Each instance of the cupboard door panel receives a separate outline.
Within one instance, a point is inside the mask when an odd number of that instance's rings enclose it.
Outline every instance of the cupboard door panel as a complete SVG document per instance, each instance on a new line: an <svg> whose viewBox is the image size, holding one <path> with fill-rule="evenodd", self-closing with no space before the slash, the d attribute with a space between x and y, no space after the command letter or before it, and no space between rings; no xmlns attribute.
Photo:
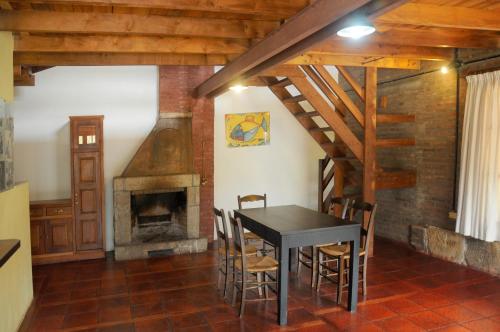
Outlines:
<svg viewBox="0 0 500 332"><path fill-rule="evenodd" d="M31 249L32 255L39 255L45 253L45 220L32 220L30 224L31 245Z"/></svg>
<svg viewBox="0 0 500 332"><path fill-rule="evenodd" d="M74 206L75 212L75 233L76 249L81 250L102 249L102 192L100 156L100 152L80 152L73 155Z"/></svg>
<svg viewBox="0 0 500 332"><path fill-rule="evenodd" d="M57 219L53 220L48 220L46 224L47 239L46 248L48 253L69 252L73 250L73 244L72 219Z"/></svg>
<svg viewBox="0 0 500 332"><path fill-rule="evenodd" d="M79 117L72 117L71 126L71 142L72 149L76 152L95 151L99 150L102 145L102 117L87 117L76 119Z"/></svg>

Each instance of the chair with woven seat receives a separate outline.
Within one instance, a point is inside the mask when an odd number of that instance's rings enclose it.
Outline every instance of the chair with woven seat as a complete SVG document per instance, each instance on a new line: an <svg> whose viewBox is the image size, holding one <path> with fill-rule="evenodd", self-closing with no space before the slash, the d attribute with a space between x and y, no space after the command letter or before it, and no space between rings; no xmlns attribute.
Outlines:
<svg viewBox="0 0 500 332"><path fill-rule="evenodd" d="M276 274L279 264L275 259L269 256L253 256L241 255L242 252L246 252L247 245L244 240L243 229L240 220L234 218L229 214L230 223L232 228L233 247L239 255L233 260L233 292L232 305L236 305L236 299L238 291L241 293L241 301L240 305L239 316L243 316L246 301L252 301L247 299L247 291L253 289L260 289L264 288L265 298L258 298L253 300L265 300L269 299L268 293L270 288L275 293L277 293L277 282ZM255 279L249 278L253 275ZM276 288L270 287L271 285Z"/></svg>
<svg viewBox="0 0 500 332"><path fill-rule="evenodd" d="M341 303L343 289L348 286L349 271L348 267L350 256L350 246L347 242L320 247L318 251L318 268L317 275L316 290L320 291L321 279L325 278L337 284L337 303ZM362 293L365 297L367 290L367 269L368 255L371 245L371 240L374 229L374 220L377 208L377 204L372 204L365 202L355 202L351 207L349 219L354 222L358 218L361 224L361 237L359 255L360 262L359 269L360 276L359 281L362 282ZM369 213L368 223L366 227L363 226L363 217L365 212Z"/></svg>
<svg viewBox="0 0 500 332"><path fill-rule="evenodd" d="M239 195L237 196L238 206L239 209L243 209L243 203L247 203L263 201L264 208L268 207L267 206L267 196L266 194L262 195L257 195L253 194L251 195L241 196ZM244 235L244 239L247 241L262 241L263 239L259 237L259 236L252 232L245 232Z"/></svg>
<svg viewBox="0 0 500 332"><path fill-rule="evenodd" d="M226 297L227 284L229 273L229 268L231 265L231 261L235 256L235 252L233 247L229 240L227 229L225 214L223 209L218 209L214 207L213 209L214 217L214 221L216 229L217 237L218 268L218 275L217 286L220 290L221 277L223 277L224 283L223 292L223 296ZM245 252L247 256L257 256L257 250L254 246L248 245Z"/></svg>
<svg viewBox="0 0 500 332"><path fill-rule="evenodd" d="M316 275L317 269L317 248L324 245L319 245L317 246L313 246L306 249L302 247L299 248L297 258L298 259L297 266L297 272L299 275L301 268L301 264L311 269L311 287L315 287L315 284L317 279ZM349 199L341 197L335 197L331 199L330 204L328 210L328 214L335 215L335 210L340 209L341 213L339 217L345 219L349 206Z"/></svg>

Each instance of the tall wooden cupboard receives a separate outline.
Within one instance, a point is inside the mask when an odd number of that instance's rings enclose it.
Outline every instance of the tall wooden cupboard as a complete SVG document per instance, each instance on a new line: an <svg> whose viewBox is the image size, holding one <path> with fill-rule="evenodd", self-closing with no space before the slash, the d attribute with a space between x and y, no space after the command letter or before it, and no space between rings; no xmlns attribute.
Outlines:
<svg viewBox="0 0 500 332"><path fill-rule="evenodd" d="M67 199L44 201L31 201L30 206L32 254L33 264L42 264L76 260L92 259L104 257L105 251L104 243L105 235L103 164L103 116L75 116L70 118L71 175L72 197Z"/></svg>

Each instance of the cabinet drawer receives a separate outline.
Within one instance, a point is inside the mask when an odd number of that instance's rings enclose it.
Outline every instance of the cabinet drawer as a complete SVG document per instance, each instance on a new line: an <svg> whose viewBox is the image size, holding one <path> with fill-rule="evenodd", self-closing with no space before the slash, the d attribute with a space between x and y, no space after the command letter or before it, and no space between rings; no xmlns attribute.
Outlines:
<svg viewBox="0 0 500 332"><path fill-rule="evenodd" d="M68 215L68 216L72 215L72 208L70 207L48 207L46 210L47 217L48 216L53 216Z"/></svg>
<svg viewBox="0 0 500 332"><path fill-rule="evenodd" d="M43 217L44 215L44 208L42 207L31 207L30 210L30 217Z"/></svg>

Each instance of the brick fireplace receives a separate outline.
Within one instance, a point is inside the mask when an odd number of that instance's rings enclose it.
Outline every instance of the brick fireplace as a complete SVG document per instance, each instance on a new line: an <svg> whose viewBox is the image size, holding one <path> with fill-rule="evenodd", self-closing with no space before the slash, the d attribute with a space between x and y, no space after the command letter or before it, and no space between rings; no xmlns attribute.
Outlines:
<svg viewBox="0 0 500 332"><path fill-rule="evenodd" d="M114 179L114 204L115 256L117 260L132 259L163 255L198 252L206 250L208 241L213 238L213 222L211 213L213 200L213 99L195 99L191 97L194 88L213 73L212 67L164 66L159 68L159 112L157 124L145 140L121 176Z"/></svg>

